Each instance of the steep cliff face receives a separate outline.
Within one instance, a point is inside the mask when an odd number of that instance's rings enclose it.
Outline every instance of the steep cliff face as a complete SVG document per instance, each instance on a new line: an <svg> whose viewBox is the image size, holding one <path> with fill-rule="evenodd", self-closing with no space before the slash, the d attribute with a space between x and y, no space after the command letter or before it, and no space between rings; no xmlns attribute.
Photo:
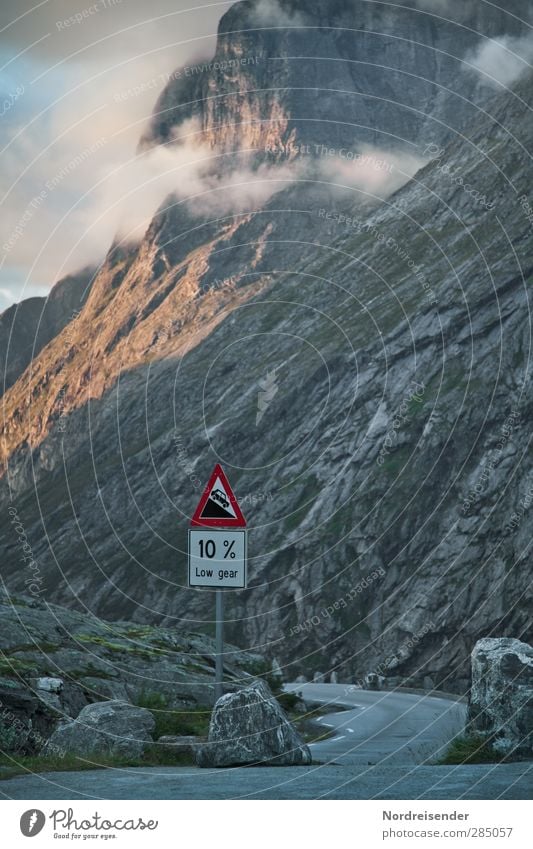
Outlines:
<svg viewBox="0 0 533 849"><path fill-rule="evenodd" d="M357 0L326 2L237 2L221 19L215 58L178 71L157 102L151 127L141 145L171 143L183 122L197 118L204 136L212 146L226 153L244 152L259 160L289 157L295 146L308 144L337 149L365 143L387 149L408 149L424 141L447 140L458 130L463 130L484 97L477 74L469 72L464 60L482 39L526 33L523 3L512 0L504 9L482 3L458 1L449 5L446 15L427 2L380 3Z"/></svg>
<svg viewBox="0 0 533 849"><path fill-rule="evenodd" d="M196 203L171 202L155 218L140 246L110 252L80 316L46 347L4 398L3 449L6 468L1 497L11 496L42 577L42 593L64 604L83 602L102 615L210 627L212 598L185 588L186 527L214 461L226 465L250 525L250 589L228 600L230 638L280 659L293 672L337 668L345 675L360 675L372 667L417 684L426 676L445 689L466 688L468 651L479 636L507 633L527 640L531 622L526 563L528 515L533 496L530 466L526 462L532 407L529 370L530 332L528 290L533 262L525 151L532 149L533 131L528 115L531 77L509 92L475 102L462 133L440 150L429 133L417 142L434 159L400 190L381 203L324 184L285 179L270 200L223 215L200 214ZM4 543L3 576L9 586L22 587L31 571L7 511L0 515ZM210 110L217 98L196 103L207 133L234 153L242 143L232 120L241 113L228 97L228 120L219 131ZM248 16L265 4L243 2L224 17L217 55L242 43L225 32L248 29ZM164 128L155 118L149 144L164 138L193 112L181 109L190 89L177 85L163 95L175 101ZM312 4L285 4L285 15L315 15L330 49L337 4L328 5L328 16ZM281 98L290 122L275 131L284 142L304 126L296 111L302 101L291 80ZM328 134L334 95L306 106L320 133ZM370 108L364 120L381 137L388 112ZM285 31L269 35L287 60L296 49ZM359 115L343 107L351 122L351 145L363 144ZM400 76L379 72L373 84L390 85L394 101ZM264 117L270 108L262 95L252 111ZM499 33L499 11L485 23ZM261 395L266 377L270 382L267 404ZM442 38L441 24L428 20Z"/></svg>
<svg viewBox="0 0 533 849"><path fill-rule="evenodd" d="M86 268L75 274L66 276L54 286L48 297L38 297L27 299L5 310L0 316L0 373L2 377L2 391L8 389L24 371L33 358L37 356L44 346L59 334L85 304L95 272L95 268Z"/></svg>

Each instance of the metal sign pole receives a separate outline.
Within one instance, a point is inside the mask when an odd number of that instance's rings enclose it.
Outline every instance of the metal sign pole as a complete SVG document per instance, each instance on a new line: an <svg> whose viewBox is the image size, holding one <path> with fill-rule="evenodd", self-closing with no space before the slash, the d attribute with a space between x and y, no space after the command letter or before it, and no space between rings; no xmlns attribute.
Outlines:
<svg viewBox="0 0 533 849"><path fill-rule="evenodd" d="M216 597L216 656L215 679L215 703L223 694L223 651L224 629L224 592L217 589L215 593Z"/></svg>

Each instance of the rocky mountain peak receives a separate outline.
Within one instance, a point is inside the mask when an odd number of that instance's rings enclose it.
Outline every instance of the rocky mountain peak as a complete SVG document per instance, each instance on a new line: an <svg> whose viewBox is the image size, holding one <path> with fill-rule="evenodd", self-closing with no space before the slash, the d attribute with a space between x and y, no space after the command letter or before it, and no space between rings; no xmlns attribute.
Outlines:
<svg viewBox="0 0 533 849"><path fill-rule="evenodd" d="M310 156L323 145L338 149L368 144L387 149L407 149L422 138L444 142L468 120L469 102L483 100L478 78L462 61L487 38L520 36L527 32L522 3L512 0L505 9L473 2L466 3L453 0L447 5L420 0L395 4L359 0L309 3L296 0L246 0L231 7L220 20L215 55L190 67L178 68L158 100L150 127L141 142L141 149L173 142L190 119L197 123L197 139L226 154L245 153L257 162L278 160L290 155L295 146L310 145ZM495 92L484 91L485 100Z"/></svg>

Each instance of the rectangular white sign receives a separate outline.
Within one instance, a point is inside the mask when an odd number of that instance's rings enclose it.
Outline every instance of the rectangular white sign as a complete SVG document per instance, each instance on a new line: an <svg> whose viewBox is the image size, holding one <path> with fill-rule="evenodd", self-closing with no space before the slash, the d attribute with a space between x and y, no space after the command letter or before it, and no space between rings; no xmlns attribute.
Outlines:
<svg viewBox="0 0 533 849"><path fill-rule="evenodd" d="M246 530L217 530L209 528L189 529L189 587L231 588L246 588Z"/></svg>

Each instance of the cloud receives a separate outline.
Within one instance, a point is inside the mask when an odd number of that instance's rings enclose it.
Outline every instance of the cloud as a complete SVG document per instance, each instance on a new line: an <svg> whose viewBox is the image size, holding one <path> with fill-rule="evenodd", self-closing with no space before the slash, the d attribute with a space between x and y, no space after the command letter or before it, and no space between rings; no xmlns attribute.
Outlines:
<svg viewBox="0 0 533 849"><path fill-rule="evenodd" d="M113 238L113 211L103 207L118 200L109 188L122 166L127 172L158 95L177 66L194 64L199 57L213 54L218 19L231 3L215 3L201 10L188 0L158 0L155 9L127 0L99 5L99 11L64 30L57 27L57 22L68 18L85 6L72 7L72 0L55 0L37 5L31 0L5 0L0 6L0 41L0 66L7 66L0 76L0 93L10 106L1 116L2 155L3 165L0 175L0 197L6 198L2 205L2 236L0 240L0 285L6 290L0 308L5 305L8 291L13 291L13 301L25 296L33 285L51 284L70 270L103 257ZM7 254L1 248L11 238L13 242Z"/></svg>
<svg viewBox="0 0 533 849"><path fill-rule="evenodd" d="M518 37L505 36L487 41L483 41L475 51L471 53L465 58L467 71L477 71L482 77L484 83L491 85L508 87L532 66L533 58L533 35Z"/></svg>
<svg viewBox="0 0 533 849"><path fill-rule="evenodd" d="M295 10L284 8L278 0L258 0L253 10L252 17L252 21L259 27L294 27L303 26L305 21L304 16Z"/></svg>
<svg viewBox="0 0 533 849"><path fill-rule="evenodd" d="M422 167L426 164L426 160L407 152L393 152L370 146L362 146L356 151L345 149L338 151L334 157L319 159L322 172L325 178L342 186L360 190L384 199L407 182Z"/></svg>
<svg viewBox="0 0 533 849"><path fill-rule="evenodd" d="M191 120L179 126L179 142L153 148L132 160L109 178L99 204L102 211L103 230L108 233L116 231L124 240L137 240L141 238L156 212L170 196L189 202L190 211L200 217L214 217L232 213L247 212L260 207L274 194L297 177L297 169L288 165L250 167L245 160L241 166L230 165L231 160L221 155L209 144L202 142L202 134L198 121Z"/></svg>

